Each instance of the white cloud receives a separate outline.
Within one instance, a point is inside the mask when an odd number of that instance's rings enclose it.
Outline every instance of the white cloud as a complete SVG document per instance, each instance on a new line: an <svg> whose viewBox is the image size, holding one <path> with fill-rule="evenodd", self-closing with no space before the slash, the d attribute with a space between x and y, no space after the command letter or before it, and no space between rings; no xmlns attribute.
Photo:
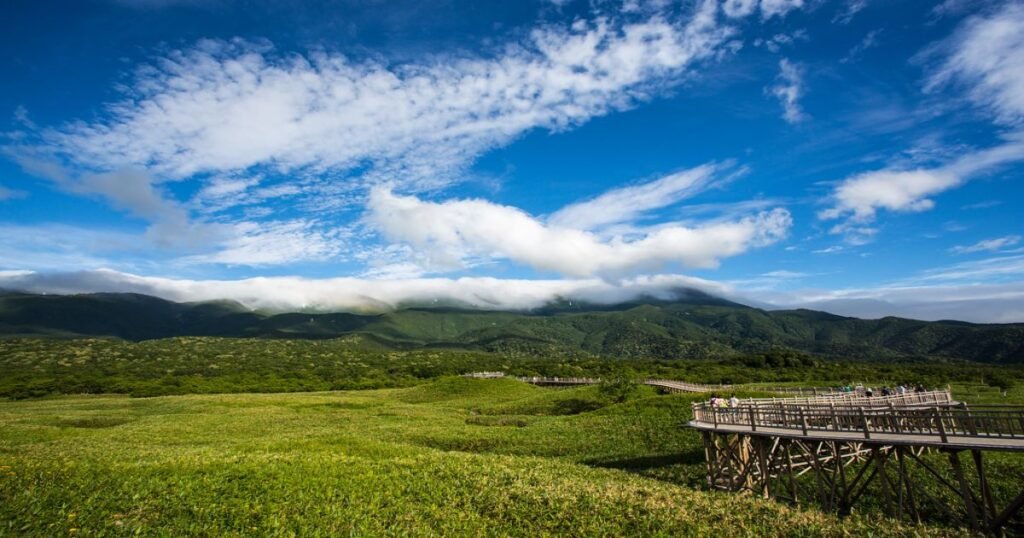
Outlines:
<svg viewBox="0 0 1024 538"><path fill-rule="evenodd" d="M1009 1L1001 9L983 16L972 17L959 28L955 35L939 49L948 52L948 57L929 79L926 89L930 90L955 81L969 88L969 96L976 103L992 110L1001 123L1016 125L1024 121L1024 30L1024 4Z"/></svg>
<svg viewBox="0 0 1024 538"><path fill-rule="evenodd" d="M777 16L782 16L792 10L804 7L804 0L760 0L760 7L762 15L765 19Z"/></svg>
<svg viewBox="0 0 1024 538"><path fill-rule="evenodd" d="M796 279L811 276L809 273L786 270L776 270L770 272L764 273L760 276L764 277L782 279Z"/></svg>
<svg viewBox="0 0 1024 538"><path fill-rule="evenodd" d="M782 59L779 64L780 70L776 84L765 90L778 99L782 105L784 110L783 117L788 123L795 124L806 120L810 117L803 111L799 102L804 93L803 84L803 67L786 59Z"/></svg>
<svg viewBox="0 0 1024 538"><path fill-rule="evenodd" d="M845 247L838 245L835 245L827 247L821 249L813 250L812 253L817 254L831 254L844 251Z"/></svg>
<svg viewBox="0 0 1024 538"><path fill-rule="evenodd" d="M763 19L768 19L775 16L782 16L792 10L801 8L804 4L804 0L724 0L722 4L723 10L728 17L736 18L749 16L759 9Z"/></svg>
<svg viewBox="0 0 1024 538"><path fill-rule="evenodd" d="M773 53L777 53L784 47L795 43L799 41L805 41L809 40L809 35L805 29L798 29L789 34L781 33L777 34L770 38L758 38L753 41L754 47L763 47Z"/></svg>
<svg viewBox="0 0 1024 538"><path fill-rule="evenodd" d="M731 291L727 286L706 280L678 275L644 276L612 283L596 279L572 280L507 280L487 278L377 280L352 278L308 279L293 277L256 278L240 280L183 280L141 276L106 270L66 273L28 273L19 271L0 273L0 287L42 293L132 292L153 295L176 301L235 300L253 309L381 312L403 307L436 304L453 304L491 310L538 308L560 298L571 298L601 304L615 304L645 296L669 299L677 296L681 288L692 288L718 295L726 295Z"/></svg>
<svg viewBox="0 0 1024 538"><path fill-rule="evenodd" d="M871 222L880 209L899 212L914 212L928 210L935 206L931 197L958 186L978 175L1004 164L1024 159L1024 137L1010 139L1001 145L963 155L945 166L930 169L898 170L886 169L859 174L841 181L830 196L834 206L819 213L819 219L828 220L849 217L848 223L834 228L832 233L845 233L851 224Z"/></svg>
<svg viewBox="0 0 1024 538"><path fill-rule="evenodd" d="M852 212L855 221L867 221L873 219L878 209L910 212L931 209L935 203L926 197L946 190L961 183L961 178L943 170L915 170L903 171L881 170L862 174L846 179L835 189L834 196L838 206L822 213L822 218L836 218L846 212Z"/></svg>
<svg viewBox="0 0 1024 538"><path fill-rule="evenodd" d="M266 45L243 42L204 41L191 49L174 52L150 68L143 69L125 99L110 105L108 118L90 123L80 122L44 132L46 146L68 161L103 171L143 165L162 178L185 178L201 172L233 172L263 165L286 171L309 169L362 176L364 182L401 181L406 189L435 188L454 180L461 168L484 151L505 144L532 128L563 129L611 111L627 108L662 88L676 84L680 76L697 61L714 57L734 30L716 22L717 2L707 1L699 4L688 21L680 23L656 16L642 23L622 24L605 19L577 21L572 30L551 26L532 31L529 38L490 58L439 57L416 64L389 65L381 61L355 61L334 53L318 52L304 56L279 54Z"/></svg>
<svg viewBox="0 0 1024 538"><path fill-rule="evenodd" d="M666 176L650 182L611 190L589 200L572 204L557 211L547 219L548 224L557 227L574 228L580 230L594 230L607 225L632 222L649 211L669 206L693 196L709 187L717 179L715 175L727 169L728 165L708 164Z"/></svg>
<svg viewBox="0 0 1024 538"><path fill-rule="evenodd" d="M953 247L949 249L951 253L958 254L964 254L988 251L997 251L1007 247L1017 245L1023 239L1018 235L1007 236L980 241L971 245L962 245Z"/></svg>
<svg viewBox="0 0 1024 538"><path fill-rule="evenodd" d="M721 259L776 242L786 236L792 221L789 213L781 208L747 217L739 221L718 223L696 228L668 225L651 231L639 239L629 240L619 237L603 240L591 233L577 229L545 224L536 218L516 208L494 204L483 200L458 200L442 202L427 202L411 196L398 196L385 189L375 189L370 197L366 222L390 240L409 245L422 254L431 266L443 269L462 268L465 258L474 257L508 259L542 271L551 271L574 277L613 275L660 267L674 263L700 268L716 267Z"/></svg>

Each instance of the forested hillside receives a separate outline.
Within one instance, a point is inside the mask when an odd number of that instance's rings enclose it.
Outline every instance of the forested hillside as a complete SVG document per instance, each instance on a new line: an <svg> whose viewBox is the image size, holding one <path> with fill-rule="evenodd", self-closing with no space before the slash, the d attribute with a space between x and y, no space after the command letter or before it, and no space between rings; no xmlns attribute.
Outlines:
<svg viewBox="0 0 1024 538"><path fill-rule="evenodd" d="M10 293L0 297L0 334L65 337L105 336L137 341L180 336L323 339L357 334L385 349L449 348L495 352L510 356L583 355L622 358L694 359L737 357L765 351L793 350L829 358L876 360L952 359L992 363L1024 363L1024 324L984 325L955 322L928 322L889 317L877 320L863 320L807 310L765 311L697 293L685 294L686 300L631 303L612 307L565 302L530 312L498 312L445 308L410 308L382 314L364 315L349 313L255 313L234 302L177 303L143 295L109 294L50 296Z"/></svg>

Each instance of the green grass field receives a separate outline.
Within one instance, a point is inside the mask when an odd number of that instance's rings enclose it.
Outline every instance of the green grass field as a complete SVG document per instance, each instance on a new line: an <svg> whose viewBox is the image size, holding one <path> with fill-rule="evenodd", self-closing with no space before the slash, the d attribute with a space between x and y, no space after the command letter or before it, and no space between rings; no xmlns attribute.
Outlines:
<svg viewBox="0 0 1024 538"><path fill-rule="evenodd" d="M818 536L957 535L956 528L912 527L867 513L840 520L810 508L799 509L743 495L702 491L703 456L696 433L679 428L694 397L658 395L646 387L625 403L611 404L595 388L543 389L508 380L444 378L414 387L365 391L276 394L197 395L136 398L121 396L70 396L0 403L0 536L122 535L473 535Z"/></svg>

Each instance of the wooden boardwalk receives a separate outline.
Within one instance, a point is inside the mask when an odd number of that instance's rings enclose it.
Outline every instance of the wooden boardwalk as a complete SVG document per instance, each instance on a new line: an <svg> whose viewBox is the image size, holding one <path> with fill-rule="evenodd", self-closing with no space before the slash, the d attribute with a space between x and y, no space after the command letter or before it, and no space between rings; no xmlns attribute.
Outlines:
<svg viewBox="0 0 1024 538"><path fill-rule="evenodd" d="M710 402L693 403L689 427L700 432L704 441L708 485L714 489L750 492L799 504L810 501L825 509L848 515L867 492L881 501L890 516L918 521L929 510L950 514L949 502L919 482L927 479L960 499L965 523L974 531L1000 535L1011 522L1024 507L1024 475L1017 480L1021 492L1003 507L997 507L986 472L984 452L992 451L1024 452L1024 408L1005 406L970 406L954 400L948 391L928 391L869 397L860 392L844 392L826 388L758 387L754 390L798 395L793 397L742 399L737 407L712 406ZM675 393L716 393L719 397L745 387L690 383L676 380L646 379L639 383ZM517 377L522 382L551 386L579 386L600 384L600 378L570 377ZM480 372L466 377L505 377L502 372ZM943 458L930 457L927 452L943 454ZM961 460L961 454L970 455L966 465Z"/></svg>
<svg viewBox="0 0 1024 538"><path fill-rule="evenodd" d="M693 404L693 418L687 425L701 432L704 441L708 483L712 488L733 491L750 491L763 496L783 499L797 504L811 500L826 509L848 514L867 491L879 498L890 515L918 520L927 508L948 513L950 507L919 482L927 479L961 499L963 516L972 530L998 535L1024 505L1024 475L1018 482L1021 492L1003 508L996 505L986 472L984 453L988 451L1024 452L1024 408L1001 406L972 406L954 401L946 390L875 398L799 398L747 401L736 407L719 407L707 402ZM961 462L960 454L969 454L973 472ZM925 457L925 451L940 452L945 458Z"/></svg>

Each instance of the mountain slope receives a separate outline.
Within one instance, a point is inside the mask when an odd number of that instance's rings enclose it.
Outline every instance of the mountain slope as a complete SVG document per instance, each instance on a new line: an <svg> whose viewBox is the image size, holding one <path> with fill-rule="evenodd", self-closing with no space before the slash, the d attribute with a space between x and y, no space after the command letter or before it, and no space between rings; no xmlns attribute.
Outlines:
<svg viewBox="0 0 1024 538"><path fill-rule="evenodd" d="M413 308L380 315L296 313L270 315L247 310L233 302L177 303L138 294L97 294L66 296L8 294L0 296L0 334L67 336L86 335L141 340L179 336L209 336L291 338L328 338L358 334L391 348L450 347L524 355L585 354L624 358L710 358L783 349L796 350L830 357L862 359L956 359L995 363L1024 362L1024 324L981 325L958 322L927 322L890 317L877 320L849 318L808 310L766 311L699 294L686 294L684 300L636 302L610 307L564 302L531 312L501 312Z"/></svg>

